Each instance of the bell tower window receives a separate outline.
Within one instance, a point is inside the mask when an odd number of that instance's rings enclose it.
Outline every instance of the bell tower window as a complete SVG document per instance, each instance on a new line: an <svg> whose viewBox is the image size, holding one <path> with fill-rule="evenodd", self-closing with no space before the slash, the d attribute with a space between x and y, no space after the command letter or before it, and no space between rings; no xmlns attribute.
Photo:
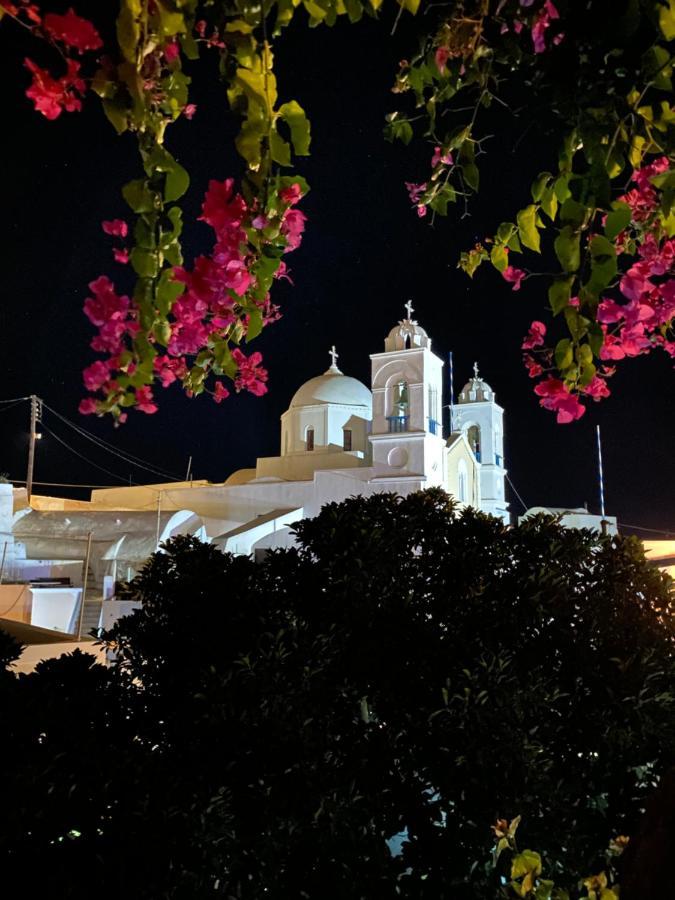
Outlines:
<svg viewBox="0 0 675 900"><path fill-rule="evenodd" d="M343 451L352 451L352 429L343 428Z"/></svg>
<svg viewBox="0 0 675 900"><path fill-rule="evenodd" d="M306 438L305 442L307 451L314 451L314 428L308 427L306 431Z"/></svg>
<svg viewBox="0 0 675 900"><path fill-rule="evenodd" d="M467 435L470 446L478 462L481 462L481 439L479 426L473 425L468 429L468 433Z"/></svg>

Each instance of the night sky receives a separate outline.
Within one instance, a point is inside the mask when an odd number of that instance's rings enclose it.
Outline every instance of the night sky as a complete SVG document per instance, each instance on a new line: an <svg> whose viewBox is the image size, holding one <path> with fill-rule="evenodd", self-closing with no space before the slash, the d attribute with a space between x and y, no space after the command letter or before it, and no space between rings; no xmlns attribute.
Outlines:
<svg viewBox="0 0 675 900"><path fill-rule="evenodd" d="M76 413L83 391L80 371L97 357L87 346L94 332L81 311L89 282L104 272L128 291L129 273L111 260L111 242L100 229L101 220L128 216L119 188L138 173L134 137L117 138L94 97L82 112L47 122L23 95L29 76L20 63L27 54L43 65L51 61L44 48L6 20L0 24L2 104L2 179L0 343L4 376L0 400L36 393L62 415L118 447L182 478L192 455L194 477L221 481L235 469L255 465L255 457L279 453L279 418L299 385L328 368L331 343L337 346L341 371L369 383L369 353L382 351L384 337L400 317L409 297L439 356L454 351L456 390L468 379L474 359L505 410L506 459L512 481L527 505L598 507L594 426L602 425L607 511L626 524L675 531L673 362L661 353L625 363L612 381L613 397L591 406L581 422L558 427L552 414L539 408L521 361L520 342L532 318L545 318L542 282L533 278L514 294L491 267L479 271L473 282L455 267L459 254L528 202L532 174L555 165L555 146L524 107L517 117L496 108L485 128L500 135L485 144L480 197L464 219L459 208L431 227L410 209L403 182L425 180L433 147L420 141L408 147L386 143L382 136L383 117L398 101L390 91L398 60L414 53L418 23L404 16L392 38L392 14L376 22L340 23L332 29L293 27L276 44L280 100L297 98L312 120L312 156L297 166L313 188L301 206L309 217L303 246L287 257L294 284L276 284L274 296L284 316L249 347L262 351L270 374L269 393L260 400L249 394L234 396L218 407L208 396L188 401L177 387L156 391L161 410L152 417L133 412L124 427ZM231 142L235 131L214 57L192 65L195 118L169 127L167 145L193 176L186 202L185 260L210 249L211 230L196 220L208 180L240 175L241 167ZM96 485L152 481L154 476L104 452L47 412L38 449L35 480ZM25 479L29 407L26 403L0 411L0 473ZM69 452L46 429L115 477ZM79 3L79 13L117 5ZM513 512L523 510L510 491ZM40 493L70 493L45 486ZM71 4L52 4L59 12Z"/></svg>

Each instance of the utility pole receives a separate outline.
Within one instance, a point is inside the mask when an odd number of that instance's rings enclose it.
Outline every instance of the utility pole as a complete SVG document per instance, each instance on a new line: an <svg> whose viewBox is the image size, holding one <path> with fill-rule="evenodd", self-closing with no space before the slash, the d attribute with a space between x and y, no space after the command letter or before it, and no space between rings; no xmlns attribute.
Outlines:
<svg viewBox="0 0 675 900"><path fill-rule="evenodd" d="M38 437L37 428L38 420L41 414L41 402L36 395L30 395L31 404L29 446L27 476L26 482L27 498L29 504L32 495L35 455L35 445Z"/></svg>

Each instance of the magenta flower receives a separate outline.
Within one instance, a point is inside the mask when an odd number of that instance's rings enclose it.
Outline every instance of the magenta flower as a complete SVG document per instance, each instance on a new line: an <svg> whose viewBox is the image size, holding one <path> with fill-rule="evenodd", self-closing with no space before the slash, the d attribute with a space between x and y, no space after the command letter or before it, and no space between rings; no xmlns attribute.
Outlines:
<svg viewBox="0 0 675 900"><path fill-rule="evenodd" d="M188 120L192 120L197 110L197 105L193 103L188 103L183 110L183 114Z"/></svg>
<svg viewBox="0 0 675 900"><path fill-rule="evenodd" d="M221 381L216 381L214 387L214 401L219 404L230 395L228 390L226 389Z"/></svg>
<svg viewBox="0 0 675 900"><path fill-rule="evenodd" d="M86 415L95 414L97 411L97 401L93 398L89 397L81 400L78 407L78 410L81 414Z"/></svg>
<svg viewBox="0 0 675 900"><path fill-rule="evenodd" d="M54 39L80 52L99 49L104 45L96 29L91 22L77 15L71 7L66 14L61 15L50 13L45 15L43 25L46 32Z"/></svg>
<svg viewBox="0 0 675 900"><path fill-rule="evenodd" d="M87 390L93 392L98 390L110 380L110 372L107 364L101 361L96 361L82 371L84 384Z"/></svg>
<svg viewBox="0 0 675 900"><path fill-rule="evenodd" d="M513 284L512 290L515 291L519 290L521 285L522 280L526 277L526 272L512 266L508 266L501 274L505 281Z"/></svg>
<svg viewBox="0 0 675 900"><path fill-rule="evenodd" d="M26 57L24 63L34 77L32 83L25 93L34 103L36 111L41 112L48 120L54 120L64 111L78 111L82 109L81 96L86 92L86 83L78 75L80 64L72 59L67 59L67 74L58 79L54 79L48 71L42 69Z"/></svg>
<svg viewBox="0 0 675 900"><path fill-rule="evenodd" d="M558 424L567 424L580 418L584 415L586 409L576 396L571 394L565 384L560 380L548 375L547 379L535 386L534 391L540 398L540 405L545 408L556 412Z"/></svg>
<svg viewBox="0 0 675 900"><path fill-rule="evenodd" d="M248 359L239 348L235 348L232 352L232 356L239 368L235 381L235 387L238 392L245 389L257 396L261 396L268 391L265 383L268 378L268 374L266 370L260 366L262 359L262 355L258 352L254 352Z"/></svg>
<svg viewBox="0 0 675 900"><path fill-rule="evenodd" d="M128 225L124 220L118 219L103 221L101 224L102 229L107 235L124 238L128 235Z"/></svg>
<svg viewBox="0 0 675 900"><path fill-rule="evenodd" d="M522 350L533 349L543 345L547 329L544 323L535 320L531 324L528 334L521 345Z"/></svg>
<svg viewBox="0 0 675 900"><path fill-rule="evenodd" d="M148 386L142 386L137 388L135 393L136 397L136 407L138 410L147 414L154 414L158 409L157 405L153 402L153 394L151 388Z"/></svg>
<svg viewBox="0 0 675 900"><path fill-rule="evenodd" d="M444 47L438 47L434 57L436 66L440 74L445 74L447 61L450 55L449 50Z"/></svg>

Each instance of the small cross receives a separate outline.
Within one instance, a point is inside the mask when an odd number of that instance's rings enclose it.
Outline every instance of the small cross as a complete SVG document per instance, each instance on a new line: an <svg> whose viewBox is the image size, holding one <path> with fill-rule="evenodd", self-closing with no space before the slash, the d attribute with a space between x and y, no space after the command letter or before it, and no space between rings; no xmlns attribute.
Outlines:
<svg viewBox="0 0 675 900"><path fill-rule="evenodd" d="M473 368L474 374L474 378L477 379L479 378L478 362L474 362Z"/></svg>
<svg viewBox="0 0 675 900"><path fill-rule="evenodd" d="M405 308L407 312L407 316L408 320L411 320L412 314L414 312L411 299L405 304Z"/></svg>
<svg viewBox="0 0 675 900"><path fill-rule="evenodd" d="M338 354L336 350L335 345L334 344L329 352L329 354L332 359L332 368L337 368L336 361L337 357L338 359Z"/></svg>

